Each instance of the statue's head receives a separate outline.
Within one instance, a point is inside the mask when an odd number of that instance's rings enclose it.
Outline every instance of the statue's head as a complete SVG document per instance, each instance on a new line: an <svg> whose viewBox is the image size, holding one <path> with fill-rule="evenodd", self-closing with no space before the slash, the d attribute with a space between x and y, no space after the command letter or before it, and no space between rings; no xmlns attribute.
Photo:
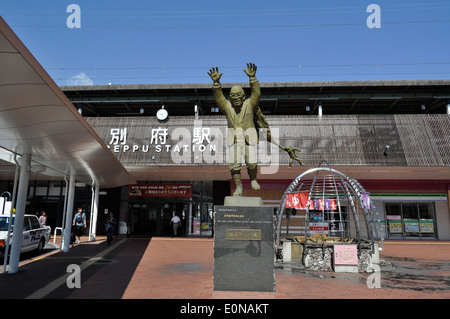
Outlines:
<svg viewBox="0 0 450 319"><path fill-rule="evenodd" d="M239 86L235 86L231 88L230 93L230 97L231 103L233 107L240 107L242 106L245 99L245 94L243 89Z"/></svg>

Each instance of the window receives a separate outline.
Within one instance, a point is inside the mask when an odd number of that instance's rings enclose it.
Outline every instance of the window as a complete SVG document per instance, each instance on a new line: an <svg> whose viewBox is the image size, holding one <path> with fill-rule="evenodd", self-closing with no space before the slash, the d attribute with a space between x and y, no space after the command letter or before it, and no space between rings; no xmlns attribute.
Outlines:
<svg viewBox="0 0 450 319"><path fill-rule="evenodd" d="M385 209L388 234L388 238L395 239L395 238L410 239L431 239L436 238L436 223L434 202L408 202L385 202Z"/></svg>
<svg viewBox="0 0 450 319"><path fill-rule="evenodd" d="M29 217L25 217L24 220L23 232L24 231L29 231L31 229L29 219Z"/></svg>
<svg viewBox="0 0 450 319"><path fill-rule="evenodd" d="M35 217L31 218L30 217L31 224L31 228L34 229L39 229L40 227L40 225L37 218Z"/></svg>
<svg viewBox="0 0 450 319"><path fill-rule="evenodd" d="M9 226L9 217L2 217L4 216L0 217L0 231L7 231Z"/></svg>

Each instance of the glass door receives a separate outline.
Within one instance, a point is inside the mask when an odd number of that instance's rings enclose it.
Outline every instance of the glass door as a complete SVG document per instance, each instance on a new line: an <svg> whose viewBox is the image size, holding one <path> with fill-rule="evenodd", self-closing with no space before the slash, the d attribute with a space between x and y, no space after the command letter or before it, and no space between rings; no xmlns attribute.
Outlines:
<svg viewBox="0 0 450 319"><path fill-rule="evenodd" d="M420 239L420 231L418 213L418 207L417 202L403 202L402 205L403 220L404 230L404 234L406 239Z"/></svg>
<svg viewBox="0 0 450 319"><path fill-rule="evenodd" d="M436 222L434 204L433 202L420 202L419 205L419 218L420 230L421 238L426 239L436 239Z"/></svg>
<svg viewBox="0 0 450 319"><path fill-rule="evenodd" d="M134 235L149 237L150 236L155 235L156 225L156 208L148 207L147 203L131 203L130 206L130 215L131 219L130 224L131 228L130 233Z"/></svg>
<svg viewBox="0 0 450 319"><path fill-rule="evenodd" d="M388 238L393 239L397 239L395 238L402 239L403 237L403 228L402 221L401 208L400 203L392 202L386 202L385 207L387 226L387 230Z"/></svg>

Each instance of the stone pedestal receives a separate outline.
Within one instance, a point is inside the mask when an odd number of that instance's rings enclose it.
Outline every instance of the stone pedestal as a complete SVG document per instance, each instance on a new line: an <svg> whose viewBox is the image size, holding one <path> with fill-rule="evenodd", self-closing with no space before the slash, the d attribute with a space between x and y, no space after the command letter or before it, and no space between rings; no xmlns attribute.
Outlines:
<svg viewBox="0 0 450 319"><path fill-rule="evenodd" d="M303 244L299 243L289 242L283 242L282 250L283 256L283 262L300 261L301 261L303 257L303 253L304 247L303 249Z"/></svg>
<svg viewBox="0 0 450 319"><path fill-rule="evenodd" d="M234 206L257 207L261 207L263 206L263 202L261 198L259 197L251 197L231 196L226 196L224 200L224 206Z"/></svg>
<svg viewBox="0 0 450 319"><path fill-rule="evenodd" d="M273 211L271 207L245 206L215 206L214 269L214 291L275 291L274 263L274 240Z"/></svg>

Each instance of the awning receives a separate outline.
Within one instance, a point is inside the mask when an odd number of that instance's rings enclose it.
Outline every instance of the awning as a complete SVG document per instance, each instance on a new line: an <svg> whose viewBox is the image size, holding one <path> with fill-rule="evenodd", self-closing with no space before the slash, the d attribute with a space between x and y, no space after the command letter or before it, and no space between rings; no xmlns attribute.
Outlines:
<svg viewBox="0 0 450 319"><path fill-rule="evenodd" d="M0 159L14 163L14 155L32 154L32 166L46 167L44 175L60 178L70 174L74 175L77 181L89 184L93 183L106 188L135 183L126 170L101 139L84 119L26 47L0 16ZM11 172L2 175L3 170L0 170L0 180L11 176Z"/></svg>

